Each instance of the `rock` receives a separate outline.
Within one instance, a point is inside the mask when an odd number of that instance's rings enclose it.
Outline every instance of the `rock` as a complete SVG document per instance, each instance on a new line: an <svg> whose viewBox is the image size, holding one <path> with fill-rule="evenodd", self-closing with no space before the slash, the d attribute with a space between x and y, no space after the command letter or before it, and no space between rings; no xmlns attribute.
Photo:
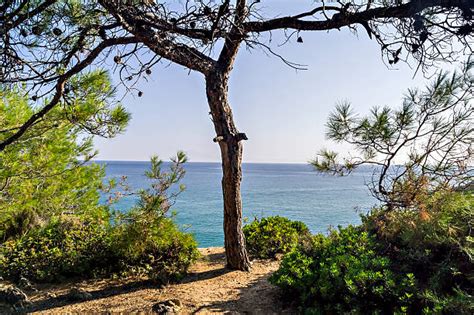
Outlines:
<svg viewBox="0 0 474 315"><path fill-rule="evenodd" d="M48 292L47 294L46 292L46 297L50 299L54 299L58 296L54 293Z"/></svg>
<svg viewBox="0 0 474 315"><path fill-rule="evenodd" d="M83 289L75 287L72 287L66 296L68 300L75 301L79 301L92 299L92 294Z"/></svg>
<svg viewBox="0 0 474 315"><path fill-rule="evenodd" d="M182 304L180 300L176 299L170 299L172 300L168 300L160 302L159 302L153 305L152 310L154 312L158 314L177 314L181 308Z"/></svg>
<svg viewBox="0 0 474 315"><path fill-rule="evenodd" d="M18 288L14 286L9 285L7 286L0 286L0 303L6 303L14 306L15 305L23 305L23 303L27 302L28 298L26 294Z"/></svg>
<svg viewBox="0 0 474 315"><path fill-rule="evenodd" d="M153 304L152 310L154 313L159 314L175 314L175 312L173 308L169 306L165 305L162 304L162 303L158 303L154 305Z"/></svg>

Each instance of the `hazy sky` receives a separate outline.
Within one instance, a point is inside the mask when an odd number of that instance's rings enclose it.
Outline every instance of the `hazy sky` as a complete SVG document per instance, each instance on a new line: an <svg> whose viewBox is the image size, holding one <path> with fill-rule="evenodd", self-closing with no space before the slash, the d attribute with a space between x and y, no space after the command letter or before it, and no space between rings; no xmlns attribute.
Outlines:
<svg viewBox="0 0 474 315"><path fill-rule="evenodd" d="M289 162L304 163L315 156L316 151L324 147L335 147L324 138L326 118L338 100L350 100L356 111L365 113L375 105L400 106L402 94L410 87L423 86L424 80L420 72L413 80L414 70L401 63L397 69L390 69L382 62L379 45L368 39L366 33L361 30L358 37L346 30L341 31L302 33L304 44L299 44L293 41L278 49L279 36L274 36L273 47L291 61L307 65L310 70L297 72L285 65L277 58L267 56L259 50L249 51L243 47L240 52L231 77L229 94L236 124L240 131L246 133L249 139L244 144L244 162ZM154 67L150 80L141 82L139 87L144 93L142 98L129 96L123 102L132 114L132 120L125 134L112 139L97 139L96 144L100 152L99 159L108 160L146 160L154 153L165 159L181 149L187 153L191 161L220 161L218 145L211 141L215 135L206 100L203 76L197 73L190 73L180 66ZM282 6L274 10L285 11L284 1L274 1ZM294 1L298 3L308 3L308 1Z"/></svg>

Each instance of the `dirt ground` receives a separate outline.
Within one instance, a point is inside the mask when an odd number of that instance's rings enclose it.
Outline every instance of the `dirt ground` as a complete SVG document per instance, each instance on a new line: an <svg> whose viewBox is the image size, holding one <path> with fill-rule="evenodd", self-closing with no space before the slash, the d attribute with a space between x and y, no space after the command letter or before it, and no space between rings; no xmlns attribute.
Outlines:
<svg viewBox="0 0 474 315"><path fill-rule="evenodd" d="M89 292L91 296L85 301L72 302L64 297L73 284L66 285L38 287L39 291L29 295L31 303L27 310L35 314L48 314L121 313L126 314L135 313L148 314L153 313L152 308L156 303L176 298L181 304L179 314L205 314L209 313L248 314L292 314L297 312L289 306L283 303L278 288L270 284L267 279L278 267L278 261L254 261L251 272L232 271L225 269L225 260L223 248L201 249L202 257L190 269L189 273L180 283L168 285L160 288L144 280L137 279L117 280L85 281L73 285Z"/></svg>

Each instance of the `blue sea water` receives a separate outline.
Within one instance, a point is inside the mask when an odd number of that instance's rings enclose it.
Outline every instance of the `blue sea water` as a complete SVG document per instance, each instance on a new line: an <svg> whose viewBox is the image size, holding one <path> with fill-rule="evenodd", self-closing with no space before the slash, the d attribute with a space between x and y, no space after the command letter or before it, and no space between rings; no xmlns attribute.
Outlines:
<svg viewBox="0 0 474 315"><path fill-rule="evenodd" d="M278 215L305 222L313 232L326 233L331 226L355 224L360 222L359 213L367 211L377 203L370 195L365 184L371 180L372 173L371 169L361 169L346 177L323 175L314 172L308 164L262 164L244 163L242 187L243 215L251 221L255 217ZM190 163L185 164L186 174L183 181L187 189L180 195L172 209L177 211L176 221L185 229L195 235L200 247L223 246L223 207L221 187L222 168L219 163ZM106 164L106 173L108 178L119 178L126 175L131 188L146 188L148 183L143 173L149 166L149 162L135 162L110 161L97 163ZM135 204L135 198L122 198L114 207L118 210L125 211ZM166 168L170 164L164 163L163 167Z"/></svg>

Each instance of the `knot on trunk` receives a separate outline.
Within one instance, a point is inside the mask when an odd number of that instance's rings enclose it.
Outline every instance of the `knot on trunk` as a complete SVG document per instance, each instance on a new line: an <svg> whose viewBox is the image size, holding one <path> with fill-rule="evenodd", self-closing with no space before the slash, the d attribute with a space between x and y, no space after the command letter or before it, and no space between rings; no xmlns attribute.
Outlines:
<svg viewBox="0 0 474 315"><path fill-rule="evenodd" d="M213 142L217 143L225 140L224 136L215 136L217 137L213 138Z"/></svg>
<svg viewBox="0 0 474 315"><path fill-rule="evenodd" d="M245 133L237 133L237 134L230 136L232 137L228 137L221 135L219 135L214 138L213 137L213 142L219 143L217 142L225 141L229 138L233 139L237 142L239 142L243 140L248 140L248 138Z"/></svg>
<svg viewBox="0 0 474 315"><path fill-rule="evenodd" d="M235 138L238 142L244 140L248 140L248 138L245 133L237 133L235 136Z"/></svg>

